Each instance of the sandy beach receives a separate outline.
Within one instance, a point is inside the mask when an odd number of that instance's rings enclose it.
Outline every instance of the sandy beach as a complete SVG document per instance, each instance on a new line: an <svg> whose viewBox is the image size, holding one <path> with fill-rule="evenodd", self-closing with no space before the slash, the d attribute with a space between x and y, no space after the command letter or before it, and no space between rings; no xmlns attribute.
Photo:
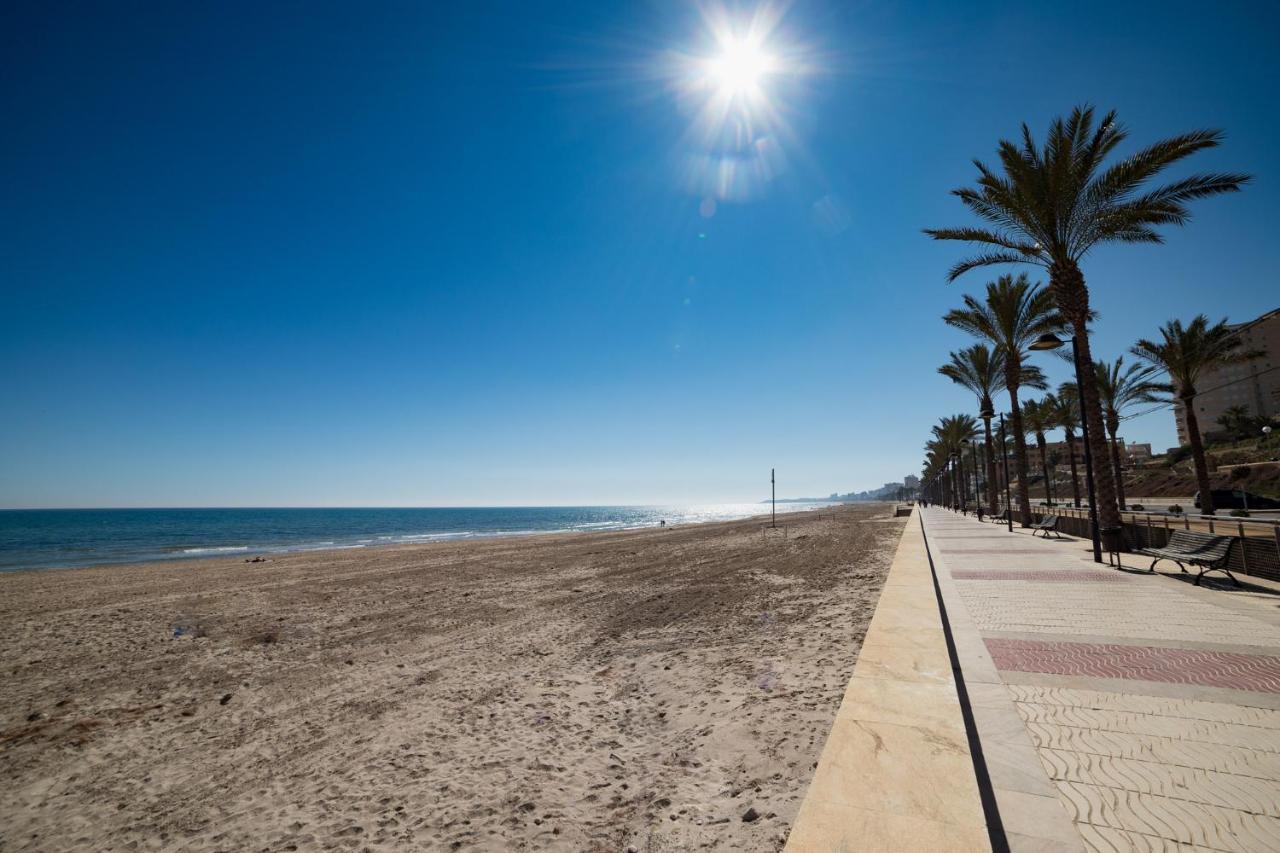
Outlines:
<svg viewBox="0 0 1280 853"><path fill-rule="evenodd" d="M758 520L661 530L546 536L287 555L262 564L233 559L0 575L0 647L4 648L0 744L0 850L209 850L779 850L786 838L853 666L902 525L881 504L786 516L790 536L762 537Z"/></svg>

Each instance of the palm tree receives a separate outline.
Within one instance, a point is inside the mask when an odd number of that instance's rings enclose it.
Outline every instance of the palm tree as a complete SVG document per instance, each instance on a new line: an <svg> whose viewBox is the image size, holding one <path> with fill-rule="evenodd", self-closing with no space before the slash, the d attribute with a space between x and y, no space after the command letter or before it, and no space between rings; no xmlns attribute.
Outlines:
<svg viewBox="0 0 1280 853"><path fill-rule="evenodd" d="M1054 419L1057 425L1063 429L1068 449L1072 481L1072 490L1074 506L1079 508L1081 504L1080 489L1076 458L1075 441L1075 433L1080 423L1077 390L1074 382L1061 383L1055 398L1057 405L1054 412Z"/></svg>
<svg viewBox="0 0 1280 853"><path fill-rule="evenodd" d="M1162 140L1104 168L1103 163L1128 135L1111 111L1095 128L1093 107L1076 107L1067 119L1055 119L1041 148L1024 123L1021 142L1002 140L997 147L1003 175L976 161L979 174L976 187L959 188L953 193L988 226L925 230L934 239L966 241L983 245L979 254L956 263L948 273L949 281L976 267L1001 264L1034 264L1047 268L1056 306L1074 330L1081 365L1092 364L1088 334L1089 294L1079 263L1093 247L1107 242L1162 243L1157 225L1184 225L1190 218L1189 201L1237 190L1250 179L1246 174L1216 173L1195 175L1154 188L1145 185L1169 166L1195 153L1219 145L1224 137L1219 130L1199 130ZM1105 438L1095 376L1088 370L1081 372L1081 399L1094 458L1104 458ZM1095 478L1101 527L1119 526L1114 478L1107 466L1098 466Z"/></svg>
<svg viewBox="0 0 1280 853"><path fill-rule="evenodd" d="M1193 403L1197 393L1197 382L1207 371L1259 357L1260 353L1239 351L1243 342L1227 327L1225 319L1211 326L1206 316L1201 313L1185 326L1178 320L1169 321L1160 329L1161 341L1139 340L1129 352L1168 374L1170 381L1162 389L1174 394L1182 406L1200 494L1201 514L1212 515L1214 510L1203 444Z"/></svg>
<svg viewBox="0 0 1280 853"><path fill-rule="evenodd" d="M1053 309L1052 296L1037 283L1033 285L1024 273L1015 278L1007 275L987 284L985 301L980 301L969 294L964 297L965 308L949 311L944 321L992 344L1003 356L1005 371L1005 387L1009 394L1011 411L1011 430L1015 443L1015 467L1019 480L1018 497L1022 526L1030 525L1030 502L1027 478L1027 453L1018 393L1021 386L1043 389L1047 387L1038 369L1025 364L1029 345L1042 335L1062 329L1062 317ZM1034 369L1034 374L1028 374L1028 368Z"/></svg>
<svg viewBox="0 0 1280 853"><path fill-rule="evenodd" d="M1216 421L1231 438L1233 443L1237 443L1242 439L1254 434L1259 424L1266 425L1267 419L1253 416L1249 407L1244 405L1234 405L1226 408Z"/></svg>
<svg viewBox="0 0 1280 853"><path fill-rule="evenodd" d="M944 453L944 459L952 457L961 458L966 445L979 435L976 418L969 415L960 414L943 417L931 430L940 450ZM963 495L967 494L967 474L962 465L956 473L957 478L954 483L953 505L964 503Z"/></svg>
<svg viewBox="0 0 1280 853"><path fill-rule="evenodd" d="M1052 505L1053 499L1051 484L1052 474L1048 465L1045 433L1057 426L1053 420L1053 414L1057 404L1051 394L1040 400L1030 400L1024 403L1022 409L1024 427L1029 433L1035 435L1045 482L1046 501Z"/></svg>
<svg viewBox="0 0 1280 853"><path fill-rule="evenodd" d="M946 462L939 443L934 439L925 444L926 457L922 473L922 483L930 484L931 500L940 505L946 505L946 497L944 491L945 479L940 476L944 469Z"/></svg>
<svg viewBox="0 0 1280 853"><path fill-rule="evenodd" d="M985 463L986 475L986 501L990 512L994 514L997 501L994 458L990 450L993 444L991 421L995 414L993 396L1004 389L1005 377L1004 357L1000 350L993 350L982 342L965 349L950 353L950 362L938 368L938 372L975 394L978 399L980 417L983 422L984 441L988 450Z"/></svg>
<svg viewBox="0 0 1280 853"><path fill-rule="evenodd" d="M1110 458L1114 473L1118 508L1124 510L1126 503L1118 438L1118 430L1124 413L1134 405L1162 402L1161 393L1166 390L1166 384L1154 381L1152 377L1159 373L1159 369L1149 364L1131 364L1125 370L1123 356L1110 363L1099 361L1094 363L1095 375L1106 428L1110 438Z"/></svg>

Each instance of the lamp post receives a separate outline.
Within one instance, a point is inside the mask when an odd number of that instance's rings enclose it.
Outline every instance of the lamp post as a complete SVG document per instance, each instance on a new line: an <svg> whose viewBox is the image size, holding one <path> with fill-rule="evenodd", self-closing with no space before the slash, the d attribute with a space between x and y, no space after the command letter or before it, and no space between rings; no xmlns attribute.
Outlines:
<svg viewBox="0 0 1280 853"><path fill-rule="evenodd" d="M1010 483L1008 464L1005 424L1002 412L1000 418L999 436L1001 453L1001 462L1004 473L1005 511L1009 533L1013 533L1013 524L1011 508Z"/></svg>
<svg viewBox="0 0 1280 853"><path fill-rule="evenodd" d="M1077 337L1073 335L1070 339L1072 354L1080 400L1082 433L1083 437L1090 525L1094 562L1102 563L1100 535L1094 479L1092 455L1090 442L1088 417L1083 396L1082 366L1080 362ZM1053 350L1062 347L1066 342L1051 333L1046 333L1029 345L1029 349L1040 351Z"/></svg>
<svg viewBox="0 0 1280 853"><path fill-rule="evenodd" d="M959 475L957 463L957 455L954 450L949 455L951 491L951 502L953 511L957 511L960 505L959 490Z"/></svg>
<svg viewBox="0 0 1280 853"><path fill-rule="evenodd" d="M961 514L965 514L967 510L967 491L965 475L964 457L962 450L956 450L955 455L956 465L959 507Z"/></svg>
<svg viewBox="0 0 1280 853"><path fill-rule="evenodd" d="M953 513L958 505L958 497L956 487L957 478L955 466L955 457L954 452L949 452L947 456L947 462L946 464L948 492L948 507Z"/></svg>
<svg viewBox="0 0 1280 853"><path fill-rule="evenodd" d="M962 440L962 447L961 452L962 466L965 452L968 451L970 458L970 465L973 476L973 483L975 498L975 503L978 503L976 499L977 489L978 467L973 442L967 438ZM968 489L966 487L965 496L967 502L968 497Z"/></svg>

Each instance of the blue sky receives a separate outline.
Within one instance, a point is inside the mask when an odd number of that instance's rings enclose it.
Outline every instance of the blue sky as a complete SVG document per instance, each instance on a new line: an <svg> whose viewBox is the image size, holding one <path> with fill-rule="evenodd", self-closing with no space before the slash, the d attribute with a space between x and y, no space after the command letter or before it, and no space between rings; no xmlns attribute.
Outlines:
<svg viewBox="0 0 1280 853"><path fill-rule="evenodd" d="M781 495L868 489L918 469L927 429L939 415L974 409L970 398L934 373L950 350L968 343L938 318L991 277L979 272L948 286L943 274L965 247L928 242L919 229L969 222L947 191L972 180L971 157L991 158L996 141L1087 101L1118 109L1135 145L1200 126L1225 127L1229 141L1188 168L1242 170L1257 176L1245 193L1200 203L1191 227L1169 232L1167 246L1100 249L1083 266L1101 317L1094 352L1112 357L1168 319L1204 312L1241 321L1276 307L1277 118L1271 104L1280 16L1273 4L793 3L772 39L779 53L805 65L764 81L778 119L754 130L774 147L768 175L709 206L705 164L726 150L694 133L688 99L668 75L673 55L715 53L697 9L686 3L7 4L0 32L0 229L1 506L582 504L755 500L767 495L769 467L777 467ZM1127 438L1174 445L1171 414L1131 421ZM1045 362L1056 382L1065 366Z"/></svg>

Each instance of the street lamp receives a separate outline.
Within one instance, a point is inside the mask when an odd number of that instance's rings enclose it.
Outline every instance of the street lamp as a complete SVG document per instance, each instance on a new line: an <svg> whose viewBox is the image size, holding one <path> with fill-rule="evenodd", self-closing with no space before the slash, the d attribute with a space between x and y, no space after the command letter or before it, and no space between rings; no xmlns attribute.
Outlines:
<svg viewBox="0 0 1280 853"><path fill-rule="evenodd" d="M1085 455L1086 477L1091 535L1095 563L1102 563L1101 547L1089 430L1088 416L1083 395L1084 386L1077 337L1073 335L1070 339L1081 413L1081 421ZM1051 333L1046 333L1029 345L1029 349L1039 351L1055 350L1067 343Z"/></svg>
<svg viewBox="0 0 1280 853"><path fill-rule="evenodd" d="M999 435L1001 454L1001 462L1004 473L1005 511L1009 532L1013 533L1013 525L1011 507L1010 481L1008 465L1007 443L1003 413L1000 413L1000 422Z"/></svg>
<svg viewBox="0 0 1280 853"><path fill-rule="evenodd" d="M954 509L963 513L964 500L963 502L963 479L962 458L957 450L951 452L954 493Z"/></svg>
<svg viewBox="0 0 1280 853"><path fill-rule="evenodd" d="M969 452L974 481L974 487L975 503L980 505L980 501L977 500L977 490L978 468L975 449L971 439L966 438L962 440L961 458L962 462L962 477L963 475L963 459L966 451ZM968 497L968 492L966 487L965 494L966 502Z"/></svg>

